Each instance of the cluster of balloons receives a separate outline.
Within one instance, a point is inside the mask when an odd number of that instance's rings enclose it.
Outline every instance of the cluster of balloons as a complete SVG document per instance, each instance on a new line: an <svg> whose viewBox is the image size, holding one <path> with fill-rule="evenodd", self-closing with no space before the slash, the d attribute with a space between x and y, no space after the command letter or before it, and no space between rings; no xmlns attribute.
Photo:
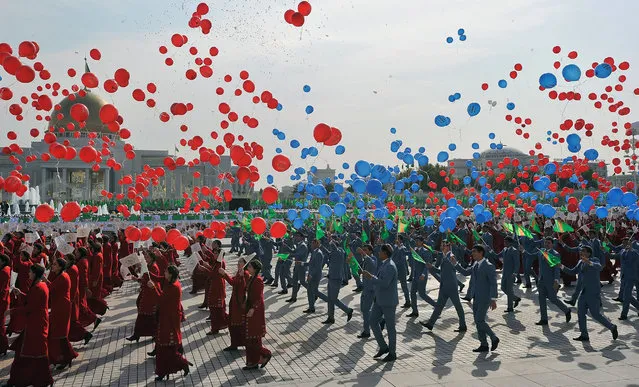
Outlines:
<svg viewBox="0 0 639 387"><path fill-rule="evenodd" d="M463 28L459 28L461 29L458 29L457 33L459 41L465 41L467 38L466 34L465 36L465 31ZM450 36L446 38L446 42L449 44L453 43L454 39Z"/></svg>
<svg viewBox="0 0 639 387"><path fill-rule="evenodd" d="M289 24L299 27L303 26L305 22L305 17L309 16L312 9L311 4L307 1L301 1L298 5L297 11L290 9L285 12L284 16L284 20Z"/></svg>

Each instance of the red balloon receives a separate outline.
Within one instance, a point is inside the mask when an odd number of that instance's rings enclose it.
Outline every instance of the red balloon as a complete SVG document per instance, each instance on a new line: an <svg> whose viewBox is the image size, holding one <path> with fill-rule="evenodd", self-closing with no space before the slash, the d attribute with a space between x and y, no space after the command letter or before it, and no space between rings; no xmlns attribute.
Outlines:
<svg viewBox="0 0 639 387"><path fill-rule="evenodd" d="M181 236L181 232L179 230L175 229L170 229L172 230L169 230L166 236L166 242L170 244L173 244L176 239L180 236Z"/></svg>
<svg viewBox="0 0 639 387"><path fill-rule="evenodd" d="M133 226L128 226L125 230L125 235L129 241L134 242L139 241L141 236L141 232L137 227Z"/></svg>
<svg viewBox="0 0 639 387"><path fill-rule="evenodd" d="M88 88L94 88L98 87L99 83L98 79L93 73L89 72L82 74L81 80L83 85Z"/></svg>
<svg viewBox="0 0 639 387"><path fill-rule="evenodd" d="M55 216L55 212L54 210L50 205L46 204L40 204L36 209L35 213L35 217L38 221L42 223L46 223L50 221Z"/></svg>
<svg viewBox="0 0 639 387"><path fill-rule="evenodd" d="M174 240L173 245L177 251L183 251L185 250L190 246L189 241L185 236L181 235Z"/></svg>
<svg viewBox="0 0 639 387"><path fill-rule="evenodd" d="M311 4L307 1L303 1L298 4L298 11L302 16L306 16L310 15L312 9Z"/></svg>
<svg viewBox="0 0 639 387"><path fill-rule="evenodd" d="M292 24L292 17L295 12L294 10L290 9L286 11L284 15L284 18L287 23Z"/></svg>
<svg viewBox="0 0 639 387"><path fill-rule="evenodd" d="M90 56L92 59L97 61L101 59L101 54L99 50L94 48L90 50Z"/></svg>
<svg viewBox="0 0 639 387"><path fill-rule="evenodd" d="M65 222L70 222L76 219L82 212L81 208L77 202L67 202L62 208L60 215L61 219Z"/></svg>
<svg viewBox="0 0 639 387"><path fill-rule="evenodd" d="M331 136L325 142L324 140L324 145L329 146L333 146L339 144L342 138L342 135L340 130L336 128L331 128Z"/></svg>
<svg viewBox="0 0 639 387"><path fill-rule="evenodd" d="M140 89L135 89L132 94L132 95L135 100L140 102L145 100L145 96L146 98L144 91Z"/></svg>
<svg viewBox="0 0 639 387"><path fill-rule="evenodd" d="M103 106L102 106L99 113L100 118L103 123L108 124L117 120L119 115L117 108L111 104L107 104Z"/></svg>
<svg viewBox="0 0 639 387"><path fill-rule="evenodd" d="M262 195L262 199L268 204L272 204L276 202L278 198L278 190L273 187L268 187L263 190Z"/></svg>
<svg viewBox="0 0 639 387"><path fill-rule="evenodd" d="M322 143L329 139L331 136L332 130L331 132L331 127L323 123L319 123L314 129L313 134L315 141Z"/></svg>
<svg viewBox="0 0 639 387"><path fill-rule="evenodd" d="M35 78L35 72L31 67L26 65L22 65L16 70L16 74L15 75L17 80L22 83L28 83L32 82Z"/></svg>
<svg viewBox="0 0 639 387"><path fill-rule="evenodd" d="M283 172L289 169L291 165L289 158L281 154L278 154L272 158L272 168L279 172Z"/></svg>
<svg viewBox="0 0 639 387"><path fill-rule="evenodd" d="M302 27L305 21L304 16L300 13L295 11L291 17L291 24L292 24L297 27Z"/></svg>
<svg viewBox="0 0 639 387"><path fill-rule="evenodd" d="M117 70L116 71L114 76L115 80L120 87L124 87L128 86L130 78L130 74L129 73L126 69L122 68L121 68Z"/></svg>
<svg viewBox="0 0 639 387"><path fill-rule="evenodd" d="M36 46L32 43L34 42L27 41L23 41L19 46L18 51L18 55L21 57L33 57L36 53Z"/></svg>
<svg viewBox="0 0 639 387"><path fill-rule="evenodd" d="M87 163L91 163L95 161L98 156L96 149L91 146L87 145L80 150L79 155L80 159L84 162Z"/></svg>
<svg viewBox="0 0 639 387"><path fill-rule="evenodd" d="M89 111L87 107L83 104L81 103L76 103L71 107L70 112L72 118L78 122L82 122L87 120L89 116Z"/></svg>
<svg viewBox="0 0 639 387"><path fill-rule="evenodd" d="M232 199L232 192L230 190L226 189L223 193L224 199L226 202L230 202Z"/></svg>
<svg viewBox="0 0 639 387"><path fill-rule="evenodd" d="M155 227L151 232L151 236L154 241L158 243L162 242L166 239L167 235L167 233L164 227Z"/></svg>
<svg viewBox="0 0 639 387"><path fill-rule="evenodd" d="M266 230L267 224L266 226L266 222L263 218L259 217L256 217L251 220L251 229L255 234L259 235L263 234Z"/></svg>
<svg viewBox="0 0 639 387"><path fill-rule="evenodd" d="M4 181L4 188L6 192L10 193L14 193L18 192L19 189L22 184L19 178L15 176L8 176Z"/></svg>
<svg viewBox="0 0 639 387"><path fill-rule="evenodd" d="M270 229L270 233L271 237L276 238L282 238L287 232L287 226L283 222L279 221L273 223Z"/></svg>

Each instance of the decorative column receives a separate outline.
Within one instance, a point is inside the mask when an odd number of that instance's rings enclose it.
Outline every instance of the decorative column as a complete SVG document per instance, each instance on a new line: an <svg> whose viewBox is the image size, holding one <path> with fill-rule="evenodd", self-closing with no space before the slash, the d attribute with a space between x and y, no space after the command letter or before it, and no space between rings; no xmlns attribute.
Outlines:
<svg viewBox="0 0 639 387"><path fill-rule="evenodd" d="M61 188L64 188L64 198L61 199L64 201L69 201L70 199L68 183L69 182L68 177L68 173L67 168L63 168L62 181Z"/></svg>
<svg viewBox="0 0 639 387"><path fill-rule="evenodd" d="M86 167L85 172L85 187L84 200L90 200L91 198L91 169Z"/></svg>

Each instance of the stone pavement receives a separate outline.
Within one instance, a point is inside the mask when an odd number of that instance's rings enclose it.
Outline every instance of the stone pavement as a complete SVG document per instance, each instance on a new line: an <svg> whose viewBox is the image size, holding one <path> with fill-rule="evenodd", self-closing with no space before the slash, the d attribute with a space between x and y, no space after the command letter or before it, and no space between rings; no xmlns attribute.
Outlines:
<svg viewBox="0 0 639 387"><path fill-rule="evenodd" d="M359 312L359 295L352 292L354 281L340 291L340 299L356 310L353 320L347 324L345 315L336 310L336 324L329 326L320 324L325 319L326 305L318 299L317 313L309 316L301 312L307 307L305 290L301 289L297 304L284 303L287 296L278 295L271 286L265 289L267 327L268 333L264 343L274 354L267 368L254 371L242 371L245 361L243 350L233 354L221 351L231 343L226 331L214 337L206 336L209 327L205 320L209 313L196 309L203 299L202 291L194 297L190 295L190 276L182 265L183 302L187 319L183 326L183 337L186 356L194 365L189 376L173 375L170 381L159 384L187 386L231 386L265 384L281 386L388 386L453 385L476 386L572 386L583 385L606 386L639 386L639 319L635 310L631 310L629 321L619 322L620 305L608 300L616 296L618 282L611 286L604 286L604 314L619 326L619 340L612 342L610 332L589 319L590 343L584 344L571 340L578 335L576 308L573 308L573 322L566 324L563 315L553 306L549 307L550 325L542 329L533 324L539 319L536 290L525 292L517 291L523 299L515 315L504 315L505 295L498 300L498 309L489 313L489 323L501 339L499 350L492 354L478 355L471 352L478 345L470 305L464 304L469 331L461 335L452 331L457 325L456 313L450 304L430 334L418 322L429 317L432 307L420 301L420 318L406 318L410 310L399 309L397 317L398 340L397 361L388 365L371 358L378 348L373 338L363 341L356 338L361 329L361 316ZM138 287L136 283L128 282L108 298L110 309L88 346L76 345L80 355L69 371L53 371L57 386L141 386L154 384L154 360L145 354L153 349L151 339L132 344L123 340L131 334L136 315L135 304ZM0 359L0 381L6 381L13 356L10 352L5 358ZM438 283L431 278L428 285L430 297L436 297ZM227 255L228 267L234 269L236 258ZM326 284L324 280L319 288L325 290Z"/></svg>

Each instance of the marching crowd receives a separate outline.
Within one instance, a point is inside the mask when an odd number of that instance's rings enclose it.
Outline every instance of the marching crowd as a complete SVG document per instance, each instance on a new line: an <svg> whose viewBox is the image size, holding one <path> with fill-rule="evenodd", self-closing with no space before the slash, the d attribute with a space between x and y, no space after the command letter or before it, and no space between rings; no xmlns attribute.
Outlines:
<svg viewBox="0 0 639 387"><path fill-rule="evenodd" d="M264 286L279 288L288 303L296 303L304 287L308 304L303 313L313 314L318 300L328 303L328 314L323 324L335 324L335 307L341 310L349 322L356 312L340 300L339 291L353 278L360 297L359 313L364 324L359 339L375 338L379 347L375 357L389 362L397 359L395 319L398 305L411 311L413 319L420 316L420 298L432 307L429 318L420 323L431 331L450 299L459 319L457 333L468 330L462 300L470 301L480 344L475 352L496 351L500 341L486 321L487 312L496 308L500 290L506 297L505 313L513 313L526 293L517 289L536 286L541 326L548 324L548 300L562 312L568 324L572 318L572 306L577 306L579 334L574 340L589 341L586 313L610 330L613 340L618 338L617 326L601 313L601 287L620 277L619 294L613 301L621 302L620 321L627 320L630 306L639 309L635 293L639 272L639 244L635 226L620 219L612 229L591 218L575 220L567 232L539 219L540 227L529 230L535 223L501 219L478 225L460 220L452 233L416 221L403 230L386 230L383 222L353 218L338 230L320 230L317 224L305 226L280 239L271 239L267 231L260 236L236 226L230 227L231 253L238 253L237 267L228 268L220 240L206 239L202 232L207 225L188 226L189 244L180 263L180 253L166 241L133 245L120 229L117 234L96 229L74 240L65 240L24 230L6 234L0 243L0 356L11 350L15 353L7 386L42 386L54 384L51 369L64 370L78 355L73 346L89 343L108 308L106 298L126 280L138 281L137 316L129 342L145 337L153 339L157 381L181 371L187 376L192 365L183 354L181 324L185 321L178 267L187 259L193 264L191 295L205 290L201 309L209 308L210 336L228 329L231 343L226 352L246 348L246 371L266 366L273 355L261 342L266 333ZM571 297L563 302L556 295L562 283L577 282ZM434 300L425 291L429 277L439 282L438 296ZM133 253L146 262L128 266ZM321 280L327 278L326 292L319 288ZM232 291L227 304L227 285ZM467 285L459 278L471 277ZM498 268L501 274L498 287Z"/></svg>

